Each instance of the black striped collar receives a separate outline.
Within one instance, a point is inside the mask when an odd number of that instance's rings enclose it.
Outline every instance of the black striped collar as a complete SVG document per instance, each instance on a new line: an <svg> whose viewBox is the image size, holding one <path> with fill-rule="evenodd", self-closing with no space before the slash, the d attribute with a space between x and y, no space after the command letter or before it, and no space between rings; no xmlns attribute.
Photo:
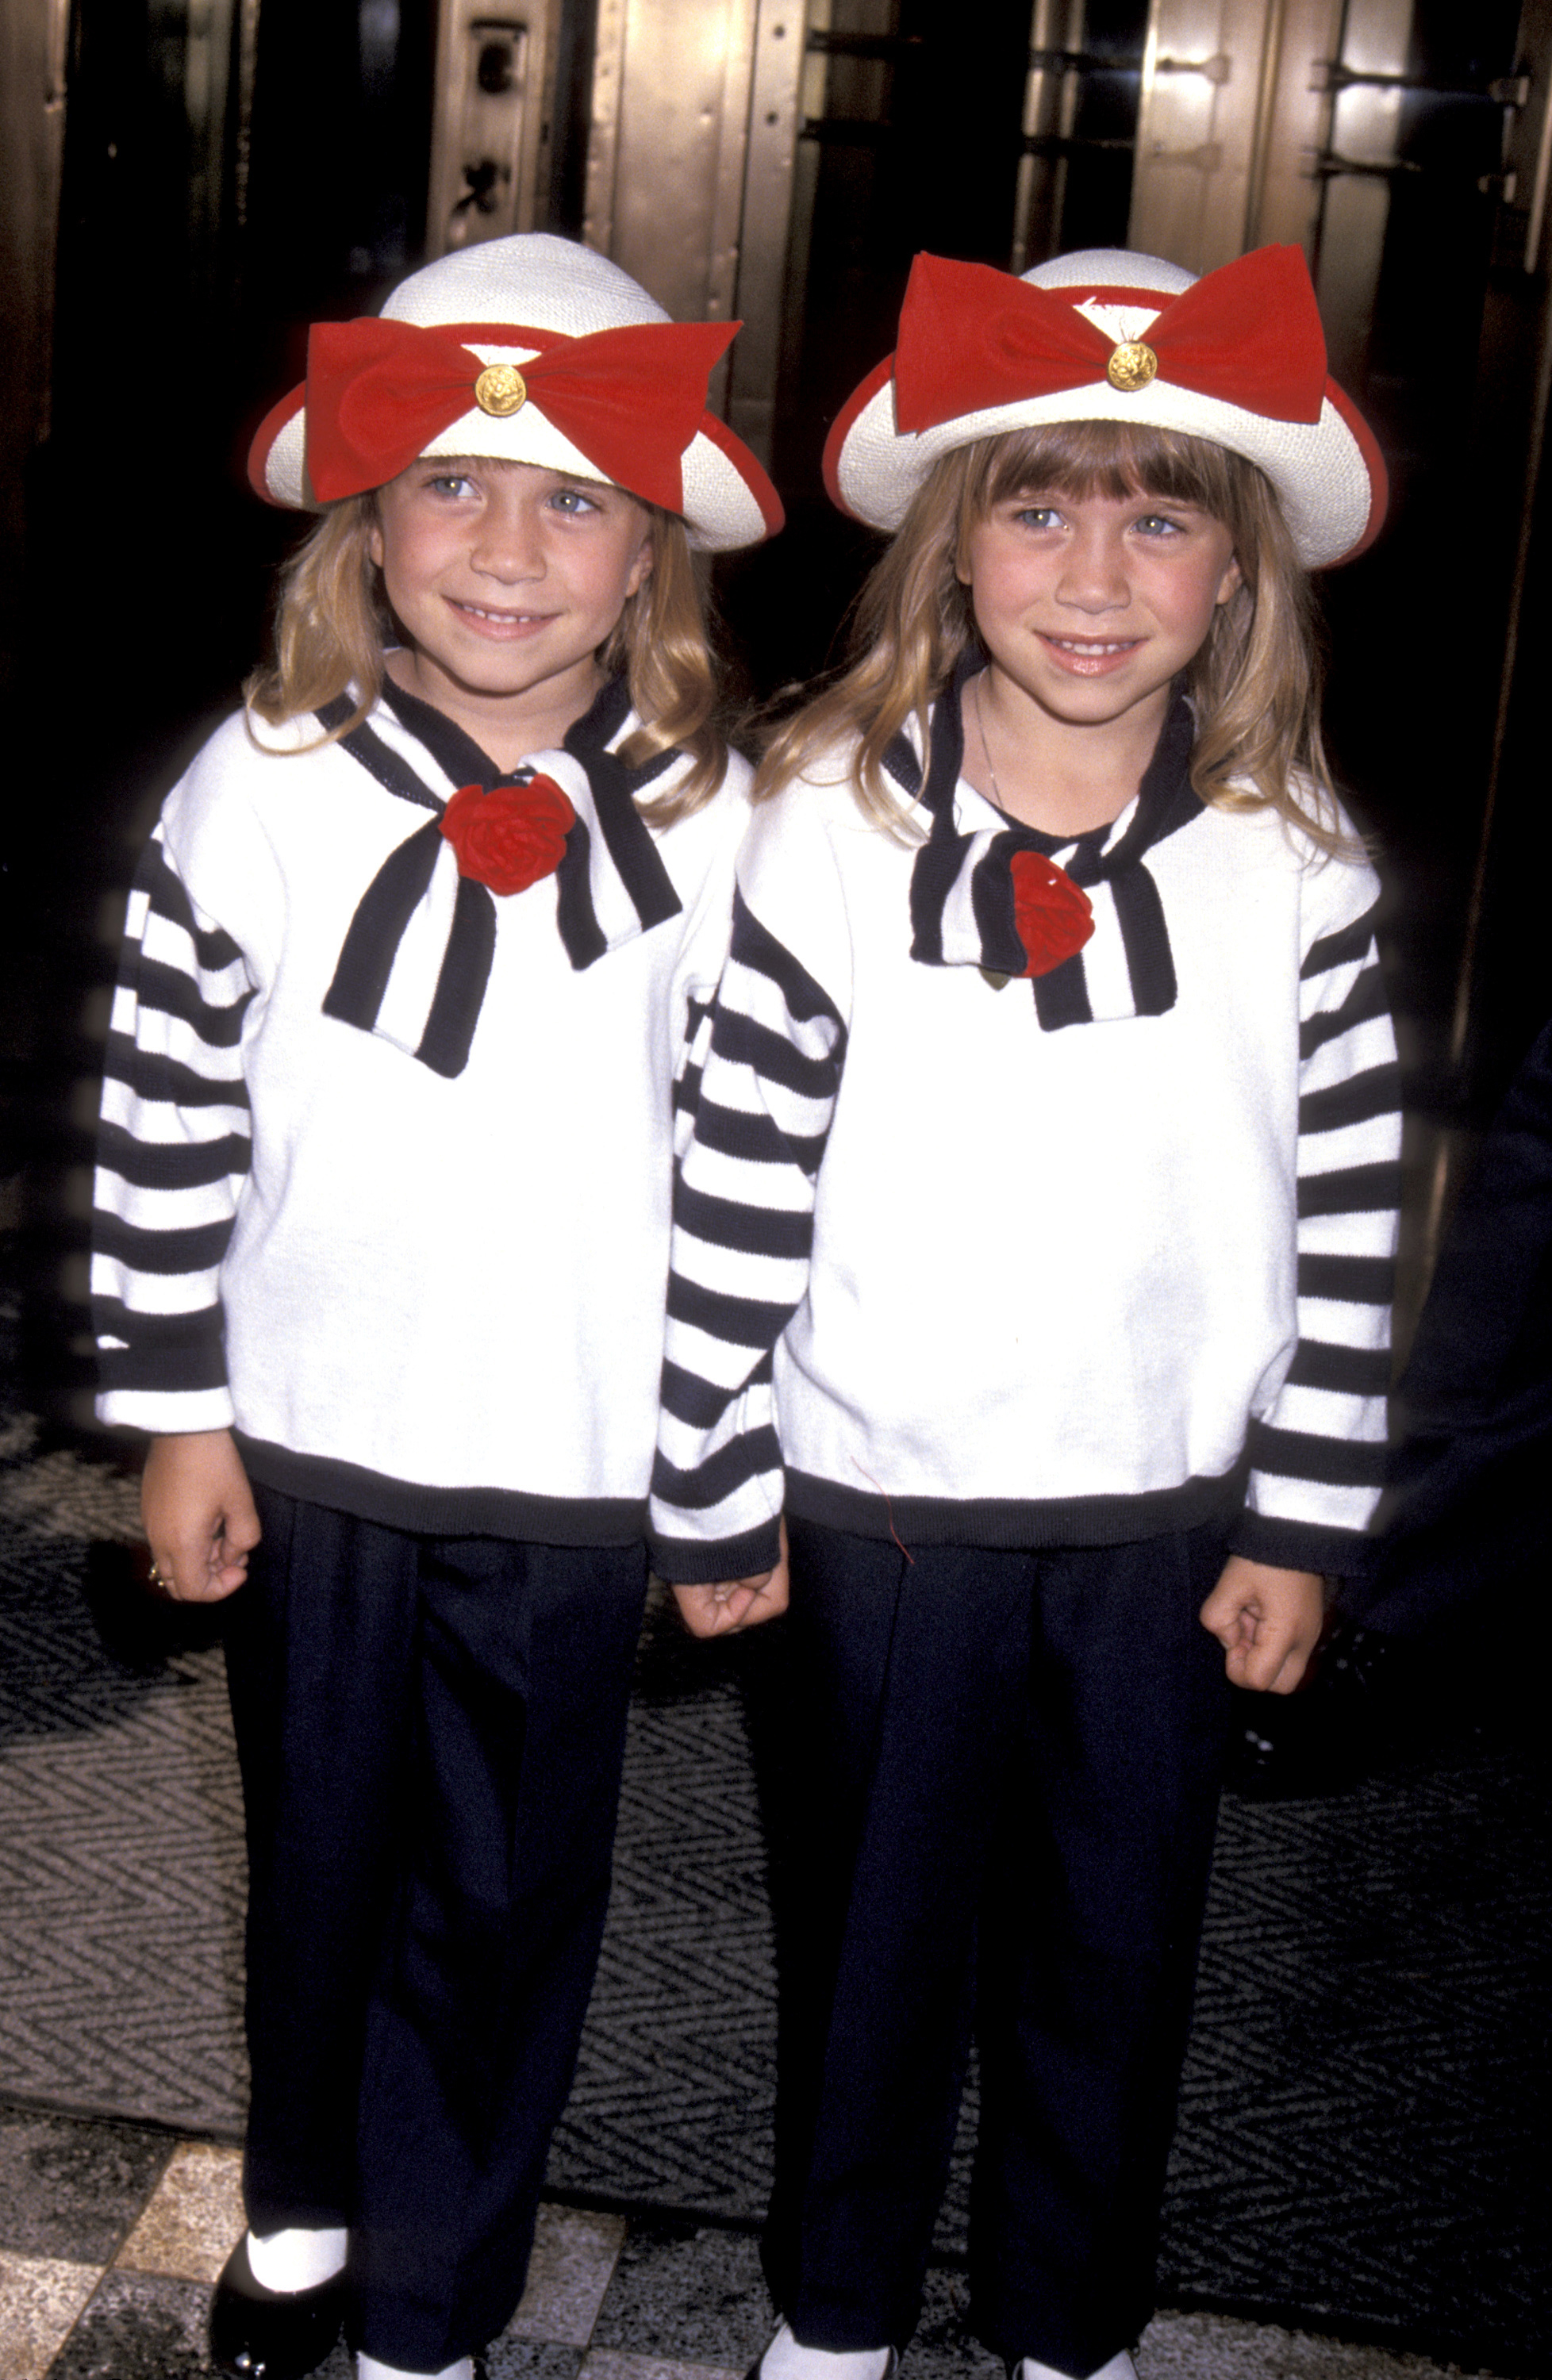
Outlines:
<svg viewBox="0 0 1552 2380"><path fill-rule="evenodd" d="M1063 841L1008 818L1008 829L1023 838L1023 847L1037 849L1063 862L1075 881L1086 884L1136 863L1147 849L1200 818L1205 806L1190 783L1189 764L1194 739L1194 717L1182 683L1177 681L1173 698L1134 799L1122 806L1111 826ZM961 833L959 794L963 777L964 737L962 705L965 686L987 666L983 654L975 647L963 655L930 713L928 763L925 771L910 736L900 733L884 754L884 764L905 794L929 812L931 839L940 840ZM1063 854L1082 855L1067 862Z"/></svg>
<svg viewBox="0 0 1552 2380"><path fill-rule="evenodd" d="M359 896L324 1003L325 1014L391 1040L445 1076L463 1072L496 952L497 908L486 885L462 876L439 824L448 795L425 783L406 756L364 721L340 737L341 747L391 795L435 814L391 853ZM525 768L503 772L446 714L396 686L383 689L386 707L452 785L479 784L484 792L541 771L561 783L576 814L554 880L553 917L565 954L577 971L681 912L682 905L657 844L637 806L637 794L680 758L672 748L633 770L610 747L631 718L628 689L619 677L609 681L555 753L537 753ZM350 698L343 696L316 714L326 729L336 730L351 716Z"/></svg>
<svg viewBox="0 0 1552 2380"><path fill-rule="evenodd" d="M476 783L485 789L516 781L524 774L524 765L503 772L466 731L435 706L402 687L385 674L382 692L383 701L407 731L422 744L455 786ZM673 748L659 754L639 769L629 770L610 748L630 718L630 693L623 674L607 678L588 711L568 730L562 746L588 767L589 759L607 754L635 797L678 757Z"/></svg>
<svg viewBox="0 0 1552 2380"><path fill-rule="evenodd" d="M1195 722L1188 700L1178 686L1138 792L1109 827L1060 843L984 805L997 825L976 828L962 814L963 688L986 663L977 650L965 654L932 710L925 767L908 735L898 735L884 755L884 764L906 795L927 810L929 832L913 866L910 901L913 959L930 965L975 965L998 983L1023 974L1026 960L1014 923L1010 863L1019 850L1037 850L1055 859L1094 899L1094 938L1089 945L1047 975L1032 978L1036 1011L1043 1028L1165 1013L1175 1002L1177 983L1163 907L1144 856L1204 814L1204 805L1189 782Z"/></svg>

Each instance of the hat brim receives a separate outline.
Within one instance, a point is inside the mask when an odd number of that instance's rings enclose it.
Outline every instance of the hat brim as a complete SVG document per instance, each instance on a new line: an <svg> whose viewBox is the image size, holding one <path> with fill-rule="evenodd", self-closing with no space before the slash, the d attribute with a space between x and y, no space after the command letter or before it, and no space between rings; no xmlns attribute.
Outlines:
<svg viewBox="0 0 1552 2380"><path fill-rule="evenodd" d="M892 355L866 378L838 416L825 445L824 476L831 497L843 512L879 529L897 529L920 485L941 455L981 439L1075 420L1111 420L1182 432L1211 441L1255 462L1273 482L1302 563L1312 570L1352 559L1371 542L1384 518L1388 494L1387 469L1372 432L1346 395L1329 379L1318 420L1305 424L1261 417L1157 377L1139 392L1122 394L1104 382L959 417L919 433L901 433L895 425Z"/></svg>
<svg viewBox="0 0 1552 2380"><path fill-rule="evenodd" d="M692 545L711 552L731 551L758 543L782 528L785 516L779 495L757 458L721 421L709 412L681 460L684 519ZM500 419L473 407L427 444L426 455L479 455L533 465L606 484L612 484L545 417L531 399L514 415ZM303 510L323 510L308 480L306 461L306 383L295 388L265 416L251 443L248 477L256 492L273 505ZM483 360L524 358L533 350L482 348Z"/></svg>

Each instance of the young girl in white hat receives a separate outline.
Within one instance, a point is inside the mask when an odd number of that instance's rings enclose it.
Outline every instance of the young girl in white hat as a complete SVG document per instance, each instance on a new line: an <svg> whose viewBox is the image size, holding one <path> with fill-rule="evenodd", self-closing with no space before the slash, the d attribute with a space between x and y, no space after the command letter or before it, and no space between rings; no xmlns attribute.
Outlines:
<svg viewBox="0 0 1552 2380"><path fill-rule="evenodd" d="M1306 571L1356 551L1378 526L1386 484L1371 436L1333 384L1303 257L1263 250L1199 281L1151 257L1069 255L1018 280L981 266L917 259L894 353L850 401L827 452L842 508L894 535L861 601L854 663L776 738L739 867L734 929L678 1193L654 1520L658 1564L701 1626L770 1572L789 1531L798 1805L790 1864L804 1925L793 1940L767 2269L783 2325L762 2361L763 2380L880 2380L915 2327L974 2021L983 2093L969 2250L976 2332L1025 2379L1123 2374L1151 2307L1155 2242L1225 1747L1229 1682L1285 1694L1298 1682L1322 1621L1323 1578L1358 1566L1380 1477L1398 1148L1396 1064L1373 941L1376 881L1334 797L1320 749Z"/></svg>
<svg viewBox="0 0 1552 2380"><path fill-rule="evenodd" d="M465 2374L520 2298L549 2140L568 2088L604 1912L626 1701L646 1583L643 1536L661 1351L674 1090L688 1019L719 978L748 771L724 748L690 549L747 545L780 526L780 505L756 460L706 410L707 378L733 327L673 323L615 266L564 239L531 235L479 245L414 273L377 319L314 328L306 382L260 429L250 469L271 500L322 512L283 581L274 660L168 797L133 891L103 1096L94 1279L104 1419L152 1432L143 1507L156 1577L176 1597L235 1597L227 1650L249 1832L248 2232L216 2293L212 2347L224 2372L290 2380L327 2354L347 2310L362 2374Z"/></svg>

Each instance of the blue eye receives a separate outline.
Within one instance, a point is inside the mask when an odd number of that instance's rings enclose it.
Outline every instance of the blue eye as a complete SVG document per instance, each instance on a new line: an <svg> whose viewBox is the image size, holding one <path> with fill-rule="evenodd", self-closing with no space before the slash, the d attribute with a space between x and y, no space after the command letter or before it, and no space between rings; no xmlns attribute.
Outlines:
<svg viewBox="0 0 1552 2380"><path fill-rule="evenodd" d="M1149 538L1167 539L1186 534L1185 524L1175 518L1160 514L1146 514L1137 518L1134 526L1137 532Z"/></svg>
<svg viewBox="0 0 1552 2380"><path fill-rule="evenodd" d="M1020 508L1015 516L1018 523L1036 530L1045 530L1060 525L1061 516L1053 505L1026 505Z"/></svg>
<svg viewBox="0 0 1552 2380"><path fill-rule="evenodd" d="M549 501L552 507L572 517L579 517L600 509L596 502L577 489L567 486L553 491Z"/></svg>

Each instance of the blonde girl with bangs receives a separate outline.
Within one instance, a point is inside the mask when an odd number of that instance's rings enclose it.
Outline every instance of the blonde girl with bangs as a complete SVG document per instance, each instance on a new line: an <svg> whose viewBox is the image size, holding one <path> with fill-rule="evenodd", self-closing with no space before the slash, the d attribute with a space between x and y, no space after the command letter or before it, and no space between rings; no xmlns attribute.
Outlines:
<svg viewBox="0 0 1552 2380"><path fill-rule="evenodd" d="M1356 551L1379 526L1385 475L1368 431L1332 382L1303 256L1269 249L1198 281L1157 259L1105 251L1059 259L1022 278L919 256L892 356L855 392L826 450L831 492L845 511L893 535L856 607L850 664L771 740L738 865L734 931L679 1179L654 1506L654 1557L694 1627L710 1633L752 1593L789 1597L788 1908L775 2183L763 2249L780 2323L758 2380L888 2380L917 2322L974 2016L982 2095L969 2239L973 2327L1016 2380L1134 2380L1130 2352L1151 2312L1155 2242L1234 1686L1289 1693L1320 1632L1328 1583L1361 1571L1381 1475L1399 1148L1395 1054L1374 946L1375 881L1321 753L1310 570Z"/></svg>
<svg viewBox="0 0 1552 2380"><path fill-rule="evenodd" d="M313 327L307 381L260 428L249 469L269 501L323 510L282 584L274 657L168 798L132 892L104 1080L93 1269L103 1418L149 1434L142 1502L156 1585L182 1600L232 1599L225 1645L249 1832L247 2231L215 2289L212 2360L237 2380L301 2380L347 2330L360 2380L472 2380L522 2295L549 2140L566 2096L602 1927L630 1678L646 1590L645 1525L664 1321L673 1132L692 1020L709 1004L726 952L734 854L748 816L749 768L725 747L692 551L752 544L782 522L760 466L705 409L729 325L675 324L616 266L569 241L528 234L476 245L412 274L376 319Z"/></svg>

